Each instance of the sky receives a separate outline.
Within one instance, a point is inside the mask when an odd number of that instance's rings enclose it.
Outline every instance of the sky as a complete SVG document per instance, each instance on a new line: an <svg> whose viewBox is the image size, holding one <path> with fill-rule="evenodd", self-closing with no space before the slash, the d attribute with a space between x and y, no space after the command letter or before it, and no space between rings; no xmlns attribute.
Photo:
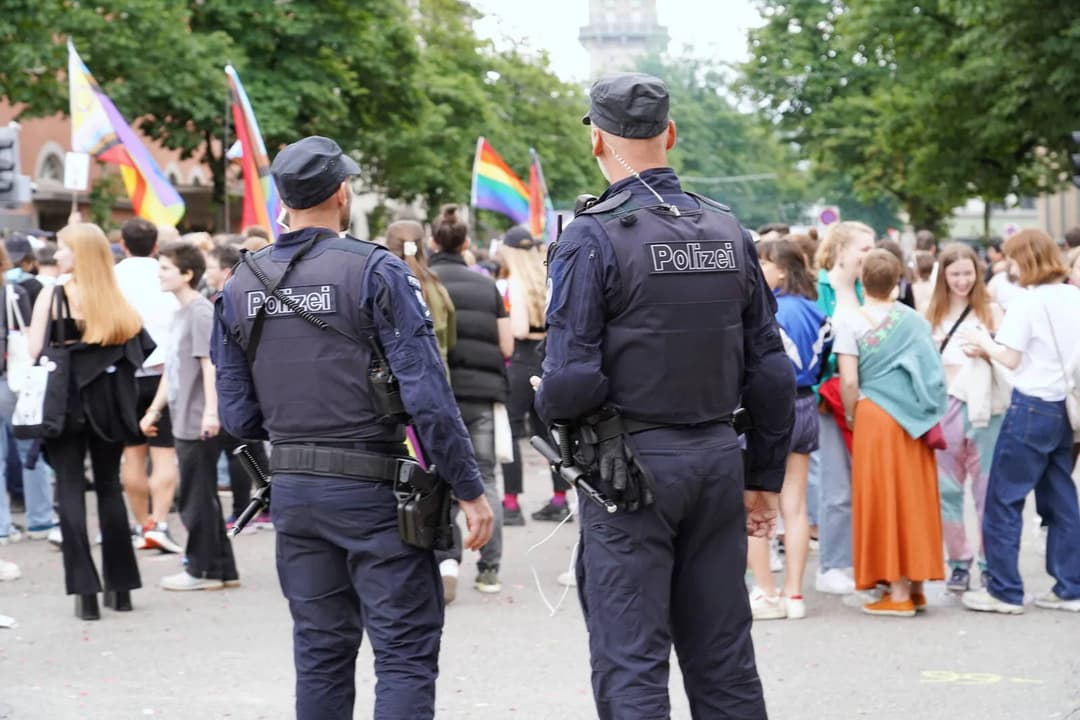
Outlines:
<svg viewBox="0 0 1080 720"><path fill-rule="evenodd" d="M578 41L579 29L589 21L589 0L471 0L472 4L486 16L474 25L479 36L494 40L498 48L523 40L532 48L548 50L554 72L567 81L586 81L589 74L588 54ZM659 22L668 28L670 37L669 54L681 55L683 46L692 45L694 57L731 62L743 61L747 56L746 31L762 22L752 0L656 0Z"/></svg>

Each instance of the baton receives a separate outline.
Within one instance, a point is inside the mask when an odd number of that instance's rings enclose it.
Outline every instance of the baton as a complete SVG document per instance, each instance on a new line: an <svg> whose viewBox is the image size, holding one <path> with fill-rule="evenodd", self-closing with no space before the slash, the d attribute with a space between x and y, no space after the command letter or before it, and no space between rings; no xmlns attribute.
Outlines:
<svg viewBox="0 0 1080 720"><path fill-rule="evenodd" d="M619 507L595 488L585 479L585 474L577 467L565 464L559 453L550 443L540 436L531 436L530 443L568 483L574 486L587 497L601 506L609 513L616 513Z"/></svg>
<svg viewBox="0 0 1080 720"><path fill-rule="evenodd" d="M236 521L233 527L229 532L229 537L234 538L239 535L254 517L261 512L269 508L271 480L259 466L245 443L237 447L233 454L253 482L256 488L248 504Z"/></svg>

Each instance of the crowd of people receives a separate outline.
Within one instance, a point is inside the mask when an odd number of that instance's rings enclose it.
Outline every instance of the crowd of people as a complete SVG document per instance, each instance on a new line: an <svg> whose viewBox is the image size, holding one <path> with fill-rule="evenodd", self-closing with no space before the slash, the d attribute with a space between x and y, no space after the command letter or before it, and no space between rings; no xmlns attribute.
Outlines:
<svg viewBox="0 0 1080 720"><path fill-rule="evenodd" d="M1026 601L1018 566L1025 498L1034 490L1047 571L1056 583L1033 601L1039 607L1080 612L1080 519L1074 475L1080 438L1074 404L1080 384L1080 339L1073 319L1080 310L1080 229L1070 232L1062 249L1044 232L1028 228L988 247L986 261L967 243L951 243L940 248L931 233L920 232L910 259L889 239L876 240L873 228L855 221L829 225L823 236L793 234L775 224L761 229L758 250L763 272L778 301L778 319L797 378L799 400L781 504L782 528L770 555L766 541L751 539L748 555L754 619L803 618L808 613L801 592L808 548L819 551L816 591L842 595L860 593L863 612L873 615L912 617L928 608L924 582L944 580L968 609L1013 614L1023 612ZM980 544L972 546L965 512L968 492L973 501ZM784 570L782 593L772 574Z"/></svg>
<svg viewBox="0 0 1080 720"><path fill-rule="evenodd" d="M1024 497L1034 489L1053 589L1034 601L1041 607L1080 610L1080 513L1072 477L1077 451L1066 407L1080 339L1070 321L1080 310L1080 231L1071 232L1064 252L1042 231L1025 230L987 248L985 259L966 243L937 244L930 234L920 233L912 256L862 223L843 222L798 235L777 224L761 229L757 249L765 279L777 298L777 318L798 384L794 430L781 501L781 530L775 539L750 538L747 558L752 612L757 620L805 617L804 576L811 552L819 554L815 590L828 594L862 593L867 614L911 617L927 608L924 582L944 580L970 609L1022 613L1026 598L1017 568ZM44 442L13 437L14 394L0 381L0 543L48 539L63 552L66 587L83 619L99 618L98 593L116 611L132 609L131 591L140 586L136 550L175 553L183 564L160 585L174 592L237 587L240 578L227 533L251 498L251 481L231 453L242 442L220 428L210 344L213 304L244 249L257 250L271 241L258 227L239 235L186 234L133 218L110 238L94 225L74 221L48 242L12 234L0 252L6 283L6 338L25 335L31 361L57 347L69 348L72 368L63 433ZM430 228L411 220L393 222L380 242L409 265L432 316L435 335L496 516L494 536L480 553L475 590L499 593L503 527L524 526L522 440L541 430L528 378L540 375L545 331L545 245L522 226L507 230L492 255L473 245L458 207L446 206ZM571 515L565 480L553 472L551 498L531 519L562 523ZM84 499L89 485L97 494L103 576L93 564ZM447 603L456 597L461 554L459 550L438 555ZM965 515L966 493L973 498L980 541L973 545ZM219 476L232 491L228 514L219 502ZM0 560L0 580L19 577L17 565ZM24 505L25 524L13 522L9 497ZM176 512L187 531L186 546L174 539ZM267 465L263 444L250 444L261 465ZM253 524L273 528L265 513Z"/></svg>

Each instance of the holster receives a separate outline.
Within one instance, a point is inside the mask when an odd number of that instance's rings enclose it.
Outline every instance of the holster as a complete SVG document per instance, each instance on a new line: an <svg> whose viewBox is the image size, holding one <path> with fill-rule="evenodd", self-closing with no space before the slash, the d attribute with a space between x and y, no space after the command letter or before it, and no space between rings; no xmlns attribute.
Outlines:
<svg viewBox="0 0 1080 720"><path fill-rule="evenodd" d="M440 478L434 468L426 472L414 461L401 459L393 488L397 501L398 525L400 536L405 543L423 550L452 550L454 545L450 511L452 499L449 485Z"/></svg>
<svg viewBox="0 0 1080 720"><path fill-rule="evenodd" d="M571 434L575 462L581 467L587 469L592 478L600 483L601 491L619 505L621 509L626 509L620 495L639 498L642 506L652 505L655 482L651 473L645 465L640 462L629 440L629 434L666 426L625 419L614 409L605 409L583 419L573 430ZM601 467L606 454L614 454L615 459L625 464L628 475L627 492L621 494L602 476Z"/></svg>

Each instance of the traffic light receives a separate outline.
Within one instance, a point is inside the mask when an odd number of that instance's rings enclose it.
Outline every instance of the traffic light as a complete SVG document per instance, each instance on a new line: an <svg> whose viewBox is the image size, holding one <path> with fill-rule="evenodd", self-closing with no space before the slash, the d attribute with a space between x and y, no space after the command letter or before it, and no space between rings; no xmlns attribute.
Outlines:
<svg viewBox="0 0 1080 720"><path fill-rule="evenodd" d="M6 126L0 126L0 207L6 206L11 207L20 205L30 201L29 179L22 176L20 172L19 127L17 123L11 123Z"/></svg>
<svg viewBox="0 0 1080 720"><path fill-rule="evenodd" d="M1075 186L1080 188L1080 151L1080 135L1080 131L1075 131L1071 133L1072 151L1070 155L1072 170L1072 181Z"/></svg>

